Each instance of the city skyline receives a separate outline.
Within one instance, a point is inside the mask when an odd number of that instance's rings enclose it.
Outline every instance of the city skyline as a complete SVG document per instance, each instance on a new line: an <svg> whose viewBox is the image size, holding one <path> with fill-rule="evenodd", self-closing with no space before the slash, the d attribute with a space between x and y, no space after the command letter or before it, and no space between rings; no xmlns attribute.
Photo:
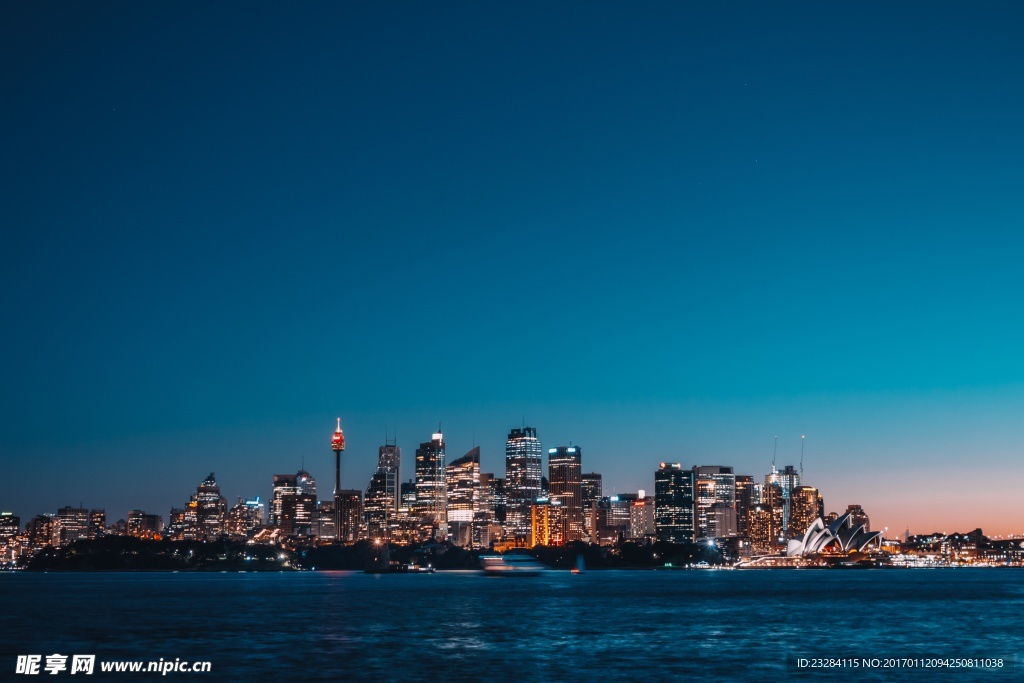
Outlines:
<svg viewBox="0 0 1024 683"><path fill-rule="evenodd" d="M335 463L327 439L339 414L349 442L341 463L341 489L365 491L388 433L403 450L402 480L414 472L412 456L441 421L449 460L480 446L482 472L501 472L509 428L534 425L545 448L579 444L585 472L602 472L606 493L651 489L658 462L730 466L757 479L769 470L778 434L777 466L797 465L804 434L806 478L830 501L862 504L881 527L925 533L982 527L989 534L1021 533L1019 484L1024 477L1024 320L1020 315L1024 206L1021 202L1024 104L1023 8L1019 3L913 6L697 6L658 2L645 6L379 6L343 5L211 7L9 5L1 9L2 125L4 245L0 252L0 352L5 360L0 390L0 508L25 516L80 502L126 512L143 504L164 515L212 469L229 497L267 494L269 474L308 469L328 493Z"/></svg>
<svg viewBox="0 0 1024 683"><path fill-rule="evenodd" d="M824 497L826 502L823 512L833 512L840 513L849 506L870 508L877 529L885 530L886 538L898 538L908 531L915 535L921 534L965 532L980 527L988 536L997 537L1024 536L1024 531L1016 530L1012 520L1002 528L989 528L973 523L963 514L954 509L953 514L944 518L953 520L953 526L927 525L916 528L906 525L896 527L885 523L885 518L870 505L862 502L866 497L842 500L828 494L831 488L830 484L804 474L801 459L784 463L777 448L778 436L773 441L773 450L777 462L771 463L765 472L747 471L721 461L709 466L710 459L689 464L684 461L679 463L665 462L655 463L655 468L669 466L681 465L684 472L692 477L691 490L694 506L690 513L692 521L687 523L699 536L704 525L698 518L700 508L697 481L703 472L728 472L734 497L740 494L736 485L743 477L754 484L767 483L770 477L781 484L780 490L788 498L789 488L786 473L791 471L796 478L793 486L801 484L804 489L812 488L819 497ZM333 478L333 466L328 469L307 466L304 459L296 474L273 473L273 487L264 481L255 491L236 492L230 490L223 492L229 504L235 499L244 500L259 499L266 507L266 522L271 525L278 524L274 516L275 491L279 480L295 482L296 477L308 476L315 482L328 474ZM342 491L347 494L360 494L366 503L366 493L375 485L380 473L380 464L385 457L394 460L394 451L401 455L401 446L396 445L397 436L385 437L385 443L380 445L371 475L363 483L342 479ZM548 477L549 460L555 450L562 453L567 449L572 453L582 452L582 446L574 441L572 445L549 446L544 443L541 433L534 426L510 429L509 437L529 436L542 444L536 449L541 456L541 471L544 477ZM645 485L633 489L617 486L602 473L604 484L603 495L607 497L621 495L634 495L639 491L644 491L649 499L653 500L658 489L656 471L650 471L650 481ZM180 500L174 500L165 508L144 506L130 493L120 495L134 502L127 508L123 517L128 518L128 512L143 511L170 520L170 515L165 514L165 510L170 511L182 509L184 497L179 495ZM456 459L461 461L472 455L476 460L480 474L486 472L503 479L506 475L507 457L504 453L501 466L485 465L480 455L481 447L475 444L465 455ZM0 507L0 511L16 515L24 521L36 515L52 514L55 509L76 505L69 499L52 508L21 511ZM422 448L427 447L423 454L432 454L439 443L442 459L448 443L447 435L436 431L431 434L431 440L418 444ZM121 517L118 508L106 506L86 499L77 501L86 509L109 510L111 522ZM415 486L416 481L415 468L416 459L414 457L408 470L404 464L400 465L401 470L409 475L400 481ZM326 487L320 496L315 495L316 485L312 484L312 502L320 501L332 505L334 501L332 494L326 493ZM577 457L577 469L588 470L588 462ZM738 497L732 501L733 510L739 514ZM445 505L439 513L443 518L448 510ZM111 494L100 494L99 498L109 498ZM256 478L268 478L259 473L255 473ZM923 511L918 511L917 515L924 520ZM802 434L801 445L805 443L806 436ZM204 484L215 475L212 471ZM317 472L322 470L322 474L311 474L310 470ZM343 456L342 470L346 470ZM304 485L296 489L307 490ZM351 438L346 432L346 442ZM432 456L426 455L432 464ZM428 488L433 489L434 485L429 483ZM385 456L385 449L391 455ZM445 476L439 472L436 476ZM433 472L433 467L426 472ZM538 492L537 499L542 497ZM506 453L508 448L506 439Z"/></svg>

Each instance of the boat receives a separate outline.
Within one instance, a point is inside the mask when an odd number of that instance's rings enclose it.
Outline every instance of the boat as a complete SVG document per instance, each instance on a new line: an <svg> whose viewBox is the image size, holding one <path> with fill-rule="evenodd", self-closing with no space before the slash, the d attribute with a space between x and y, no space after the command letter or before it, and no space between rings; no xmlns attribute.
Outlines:
<svg viewBox="0 0 1024 683"><path fill-rule="evenodd" d="M480 560L485 574L492 576L533 576L549 569L533 556L522 554L506 554L502 555L481 556Z"/></svg>
<svg viewBox="0 0 1024 683"><path fill-rule="evenodd" d="M582 554L578 555L577 554L575 566L569 571L574 574L581 574L585 572L585 563L584 558Z"/></svg>

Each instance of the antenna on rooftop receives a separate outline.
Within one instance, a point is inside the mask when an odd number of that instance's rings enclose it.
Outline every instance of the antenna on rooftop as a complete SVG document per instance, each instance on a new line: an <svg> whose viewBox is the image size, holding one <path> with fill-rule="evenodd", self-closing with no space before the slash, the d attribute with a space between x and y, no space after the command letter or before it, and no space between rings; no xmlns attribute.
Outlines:
<svg viewBox="0 0 1024 683"><path fill-rule="evenodd" d="M776 459L777 449L777 441L778 437L777 434L774 438L773 456L772 461L772 467L773 473L775 470Z"/></svg>

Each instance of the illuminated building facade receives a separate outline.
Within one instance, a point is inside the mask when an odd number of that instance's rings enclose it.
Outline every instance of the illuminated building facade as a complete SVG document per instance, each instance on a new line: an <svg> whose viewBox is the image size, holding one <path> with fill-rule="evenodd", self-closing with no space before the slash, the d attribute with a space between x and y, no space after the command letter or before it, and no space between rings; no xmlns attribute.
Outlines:
<svg viewBox="0 0 1024 683"><path fill-rule="evenodd" d="M445 454L445 445L441 431L433 434L431 440L420 444L416 451L415 462L416 499L414 511L421 519L423 524L433 527L432 535L439 539L444 539L447 532L447 490L445 478L446 471Z"/></svg>
<svg viewBox="0 0 1024 683"><path fill-rule="evenodd" d="M695 498L696 536L709 538L728 535L717 533L712 515L712 509L716 504L727 506L735 511L735 477L732 467L716 466L698 466L693 468L695 484ZM734 529L731 535L735 535Z"/></svg>
<svg viewBox="0 0 1024 683"><path fill-rule="evenodd" d="M158 538L164 529L164 525L162 516L155 514L148 514L144 510L129 510L126 528L126 532L128 536L144 539L153 539Z"/></svg>
<svg viewBox="0 0 1024 683"><path fill-rule="evenodd" d="M474 528L478 520L480 497L480 447L476 447L446 466L448 540L458 546L466 548L478 547L479 538Z"/></svg>
<svg viewBox="0 0 1024 683"><path fill-rule="evenodd" d="M633 501L630 508L630 530L629 537L635 540L643 539L652 537L656 534L655 523L655 500L649 497L645 497Z"/></svg>
<svg viewBox="0 0 1024 683"><path fill-rule="evenodd" d="M191 502L195 503L196 525L198 532L198 538L210 540L216 539L225 532L225 524L227 512L227 501L220 493L220 489L216 482L214 473L211 472L197 488L197 492Z"/></svg>
<svg viewBox="0 0 1024 683"><path fill-rule="evenodd" d="M584 537L582 490L581 448L577 446L565 446L548 449L549 479L549 498L560 503L562 510L562 520L565 526L559 535L565 543L580 540Z"/></svg>
<svg viewBox="0 0 1024 683"><path fill-rule="evenodd" d="M281 521L279 526L282 536L310 536L315 535L314 527L317 523L317 501L315 495L304 493L294 493L283 496L281 500Z"/></svg>
<svg viewBox="0 0 1024 683"><path fill-rule="evenodd" d="M581 478L581 503L585 537L594 538L596 533L594 526L596 501L603 497L602 475L598 473L582 473Z"/></svg>
<svg viewBox="0 0 1024 683"><path fill-rule="evenodd" d="M695 482L693 470L683 470L679 463L662 463L655 473L655 528L658 539L675 543L693 542L695 536L694 513L694 496Z"/></svg>
<svg viewBox="0 0 1024 683"><path fill-rule="evenodd" d="M546 498L540 498L531 505L531 532L529 542L530 546L543 545L564 545L565 541L563 534L565 527L565 513L564 508L559 501Z"/></svg>
<svg viewBox="0 0 1024 683"><path fill-rule="evenodd" d="M284 496L294 494L299 492L297 479L297 475L293 474L278 474L273 476L273 482L272 495L270 503L269 517L268 524L273 527L279 527L282 519L282 503Z"/></svg>
<svg viewBox="0 0 1024 683"><path fill-rule="evenodd" d="M10 512L0 512L0 539L7 539L12 538L18 535L20 531L20 517L17 516Z"/></svg>
<svg viewBox="0 0 1024 683"><path fill-rule="evenodd" d="M335 495L335 509L337 532L337 541L344 543L351 543L360 540L361 522L363 516L361 491L357 490L338 490Z"/></svg>
<svg viewBox="0 0 1024 683"><path fill-rule="evenodd" d="M823 499L817 488L801 485L792 490L790 496L790 515L789 524L786 530L787 539L800 539L817 518L824 518L824 510Z"/></svg>
<svg viewBox="0 0 1024 683"><path fill-rule="evenodd" d="M772 484L777 484L781 493L782 503L782 526L779 534L783 535L788 526L790 511L790 501L791 491L801 485L800 474L792 465L786 465L782 471L778 471L773 465L772 472L765 476L765 489ZM766 490L762 493L765 498L768 494Z"/></svg>
<svg viewBox="0 0 1024 683"><path fill-rule="evenodd" d="M254 500L244 500L239 496L236 504L229 510L227 520L227 533L231 536L237 538L246 538L252 535L263 523L263 512L264 506L257 496Z"/></svg>
<svg viewBox="0 0 1024 683"><path fill-rule="evenodd" d="M505 480L506 508L506 537L513 539L528 540L532 534L532 506L541 494L542 462L543 454L542 445L537 436L537 429L530 427L511 429L506 442L506 475Z"/></svg>
<svg viewBox="0 0 1024 683"><path fill-rule="evenodd" d="M747 536L749 532L747 526L750 508L756 502L760 502L760 496L758 491L755 491L755 487L753 477L749 475L736 475L735 480L735 496L736 502L735 506L737 529L737 534L741 536Z"/></svg>
<svg viewBox="0 0 1024 683"><path fill-rule="evenodd" d="M736 511L732 505L717 502L712 504L707 514L707 536L710 538L726 538L738 535L738 527Z"/></svg>
<svg viewBox="0 0 1024 683"><path fill-rule="evenodd" d="M364 500L364 515L367 526L367 531L369 539L386 538L390 535L389 527L396 522L396 517L400 502L400 471L401 449L394 444L386 444L379 447L377 468L367 488Z"/></svg>
<svg viewBox="0 0 1024 683"><path fill-rule="evenodd" d="M58 509L56 517L57 533L59 540L59 545L67 545L76 541L87 539L89 532L89 509L66 506Z"/></svg>
<svg viewBox="0 0 1024 683"><path fill-rule="evenodd" d="M759 555L770 554L776 550L778 530L775 525L775 517L771 506L764 503L754 503L748 513L748 534L750 539L752 554Z"/></svg>
<svg viewBox="0 0 1024 683"><path fill-rule="evenodd" d="M89 524L88 539L95 539L103 536L106 532L106 515L104 509L91 509L89 515Z"/></svg>
<svg viewBox="0 0 1024 683"><path fill-rule="evenodd" d="M321 541L335 541L337 537L336 528L336 523L337 519L333 501L319 501L317 509L317 523L315 533Z"/></svg>

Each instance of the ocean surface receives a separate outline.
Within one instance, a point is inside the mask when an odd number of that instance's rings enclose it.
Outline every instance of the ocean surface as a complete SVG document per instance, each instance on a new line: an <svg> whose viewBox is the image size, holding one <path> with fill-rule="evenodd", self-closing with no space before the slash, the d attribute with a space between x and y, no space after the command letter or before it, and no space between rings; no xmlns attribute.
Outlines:
<svg viewBox="0 0 1024 683"><path fill-rule="evenodd" d="M101 660L211 661L210 673L168 673L163 680L252 681L483 681L490 683L541 681L641 681L911 680L1024 681L1024 570L937 569L933 570L592 571L579 575L553 571L537 577L487 577L477 572L377 575L348 572L252 573L0 573L0 680L148 680L162 677L154 674L109 673L27 676L15 674L17 655L94 654ZM1002 659L1002 668L881 668L890 660ZM879 665L822 669L799 668L799 659L877 660Z"/></svg>

